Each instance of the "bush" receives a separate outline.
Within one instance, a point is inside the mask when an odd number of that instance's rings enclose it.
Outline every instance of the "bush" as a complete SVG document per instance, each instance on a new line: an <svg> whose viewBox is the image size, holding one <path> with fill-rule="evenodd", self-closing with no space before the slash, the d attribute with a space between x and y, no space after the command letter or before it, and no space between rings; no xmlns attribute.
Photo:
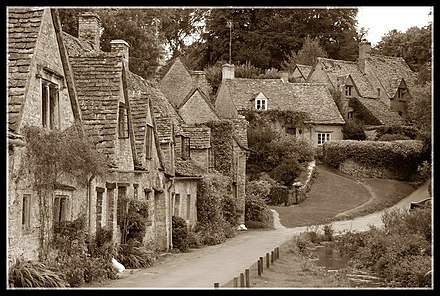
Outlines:
<svg viewBox="0 0 440 296"><path fill-rule="evenodd" d="M188 229L186 221L182 218L177 216L172 216L172 238L173 248L179 249L179 251L183 252L187 251L189 246L188 237Z"/></svg>
<svg viewBox="0 0 440 296"><path fill-rule="evenodd" d="M268 205L275 205L286 204L288 200L289 196L289 189L285 186L277 184L271 188L271 190L266 200Z"/></svg>
<svg viewBox="0 0 440 296"><path fill-rule="evenodd" d="M53 288L60 288L69 287L69 284L65 281L62 273L51 271L44 263L38 262L26 261L19 259L15 259L15 262L9 267L8 276L8 283L10 287L37 288L35 287L44 288L48 287Z"/></svg>
<svg viewBox="0 0 440 296"><path fill-rule="evenodd" d="M432 270L431 209L422 209L409 212L402 209L398 209L385 213L382 217L384 224L383 230L372 227L369 231L354 234L350 233L338 238L336 245L343 257L348 258L358 267L367 268L377 273L398 287L427 287L431 286L431 278L428 273Z"/></svg>
<svg viewBox="0 0 440 296"><path fill-rule="evenodd" d="M272 213L270 209L262 198L253 196L246 197L245 214L245 223L248 228L265 228L272 227L273 225ZM252 225L255 226L257 227L252 227Z"/></svg>
<svg viewBox="0 0 440 296"><path fill-rule="evenodd" d="M417 128L411 126L391 125L386 125L380 127L376 129L376 138L378 139L382 136L386 134L399 134L407 137L413 140L417 138L419 133L417 129Z"/></svg>
<svg viewBox="0 0 440 296"><path fill-rule="evenodd" d="M378 138L378 141L388 141L405 140L409 140L411 139L407 136L400 134L384 134Z"/></svg>
<svg viewBox="0 0 440 296"><path fill-rule="evenodd" d="M342 129L343 137L344 140L365 140L366 138L365 130L363 125L358 123L353 120L348 120Z"/></svg>
<svg viewBox="0 0 440 296"><path fill-rule="evenodd" d="M147 267L152 266L156 258L154 252L147 249L135 240L131 240L126 244L120 244L118 249L118 253L115 259L122 264L126 268L143 268Z"/></svg>

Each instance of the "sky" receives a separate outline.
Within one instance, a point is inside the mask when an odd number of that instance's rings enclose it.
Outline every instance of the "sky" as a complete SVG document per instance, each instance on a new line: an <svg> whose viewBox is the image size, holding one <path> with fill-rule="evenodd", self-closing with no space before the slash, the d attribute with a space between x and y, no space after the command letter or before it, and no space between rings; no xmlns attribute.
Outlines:
<svg viewBox="0 0 440 296"><path fill-rule="evenodd" d="M394 29L401 32L406 32L407 29L415 26L420 28L427 25L430 21L433 22L433 14L428 15L429 12L434 10L432 6L360 6L358 9L358 14L357 19L359 28L364 27L369 30L366 37L373 47L390 31Z"/></svg>

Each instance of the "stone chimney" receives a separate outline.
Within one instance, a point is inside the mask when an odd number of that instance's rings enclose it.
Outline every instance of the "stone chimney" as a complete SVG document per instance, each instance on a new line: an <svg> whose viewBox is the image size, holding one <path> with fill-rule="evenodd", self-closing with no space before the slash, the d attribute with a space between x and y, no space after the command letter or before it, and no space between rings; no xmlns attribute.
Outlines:
<svg viewBox="0 0 440 296"><path fill-rule="evenodd" d="M364 39L359 43L359 51L358 64L363 73L365 73L365 64L366 60L369 56L369 54L371 50L371 43Z"/></svg>
<svg viewBox="0 0 440 296"><path fill-rule="evenodd" d="M111 48L111 52L114 52L122 54L124 60L128 68L129 56L129 45L126 41L119 39L115 40L113 40L110 42Z"/></svg>
<svg viewBox="0 0 440 296"><path fill-rule="evenodd" d="M222 67L222 80L229 79L234 79L235 77L235 66L231 64L223 64Z"/></svg>
<svg viewBox="0 0 440 296"><path fill-rule="evenodd" d="M204 88L205 86L206 79L205 78L206 75L204 71L191 71L191 75L193 83L193 87L199 87Z"/></svg>
<svg viewBox="0 0 440 296"><path fill-rule="evenodd" d="M90 12L86 12L79 16L78 25L78 38L82 41L89 43L95 51L100 50L100 24L101 24L99 16L95 14Z"/></svg>
<svg viewBox="0 0 440 296"><path fill-rule="evenodd" d="M289 73L286 71L282 71L280 72L281 76L281 81L282 79L283 83L287 83L289 82L288 77L289 77Z"/></svg>

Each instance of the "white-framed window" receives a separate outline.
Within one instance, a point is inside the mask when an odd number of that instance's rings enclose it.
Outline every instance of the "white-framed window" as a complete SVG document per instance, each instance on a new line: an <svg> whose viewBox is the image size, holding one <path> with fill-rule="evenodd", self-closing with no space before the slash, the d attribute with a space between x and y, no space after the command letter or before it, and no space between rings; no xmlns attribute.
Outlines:
<svg viewBox="0 0 440 296"><path fill-rule="evenodd" d="M267 110L267 98L261 93L259 93L255 99L255 109L258 110Z"/></svg>
<svg viewBox="0 0 440 296"><path fill-rule="evenodd" d="M320 145L321 145L326 142L331 141L331 133L327 132L318 132L317 135L317 144Z"/></svg>

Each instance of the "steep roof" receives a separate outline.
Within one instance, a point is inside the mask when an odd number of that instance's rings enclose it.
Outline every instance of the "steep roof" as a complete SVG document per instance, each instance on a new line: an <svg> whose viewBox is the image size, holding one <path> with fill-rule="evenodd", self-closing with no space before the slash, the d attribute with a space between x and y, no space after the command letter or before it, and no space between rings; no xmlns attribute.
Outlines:
<svg viewBox="0 0 440 296"><path fill-rule="evenodd" d="M237 110L253 110L254 106L253 100L261 92L267 97L268 101L267 105L268 110L287 110L305 112L309 117L311 122L317 124L343 124L345 123L326 85L318 83L285 83L280 79L250 79L236 78L234 79L228 79L222 82L227 88Z"/></svg>
<svg viewBox="0 0 440 296"><path fill-rule="evenodd" d="M83 120L84 128L88 135L97 145L97 150L106 155L113 160L114 154L115 142L117 138L117 119L119 104L119 99L122 92L122 79L123 63L120 55L109 53L103 53L90 56L84 56L70 57L71 63Z"/></svg>
<svg viewBox="0 0 440 296"><path fill-rule="evenodd" d="M8 128L15 132L18 128L21 114L24 104L29 78L30 67L32 60L36 43L40 29L44 9L28 8L8 8L7 33L7 38L8 46L7 50L8 82Z"/></svg>
<svg viewBox="0 0 440 296"><path fill-rule="evenodd" d="M190 159L186 160L176 159L175 162L175 173L176 177L202 177L206 172L204 169L197 165L194 161Z"/></svg>
<svg viewBox="0 0 440 296"><path fill-rule="evenodd" d="M318 57L317 62L322 64L324 70L327 74L331 82L335 88L339 88L338 78L343 76L350 75L353 79L362 97L377 98L377 94L374 90L370 82L360 69L357 63L355 62L331 59Z"/></svg>
<svg viewBox="0 0 440 296"><path fill-rule="evenodd" d="M358 97L357 100L366 108L370 111L372 115L378 119L382 124L387 125L400 125L404 124L404 119L399 115L395 112L389 110L388 106L386 106L383 102L378 99L373 99Z"/></svg>
<svg viewBox="0 0 440 296"><path fill-rule="evenodd" d="M298 64L296 64L296 66L306 80L308 76L311 71L312 71L313 67L313 66Z"/></svg>
<svg viewBox="0 0 440 296"><path fill-rule="evenodd" d="M409 67L405 60L401 57L396 57L373 54L371 54L367 57L367 61L371 69L379 80L386 91L387 95L390 97L394 97L403 77L408 87L410 87L414 85L416 79L416 75Z"/></svg>

